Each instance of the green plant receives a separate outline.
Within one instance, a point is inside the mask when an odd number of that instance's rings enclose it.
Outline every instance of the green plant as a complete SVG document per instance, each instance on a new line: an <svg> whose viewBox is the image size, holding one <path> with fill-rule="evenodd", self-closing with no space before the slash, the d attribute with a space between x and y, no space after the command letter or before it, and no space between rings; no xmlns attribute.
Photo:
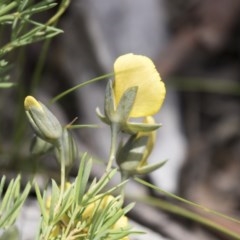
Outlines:
<svg viewBox="0 0 240 240"><path fill-rule="evenodd" d="M165 98L165 87L151 60L147 57L129 54L118 57L114 64L114 72L93 79L78 85L60 94L52 99L53 103L76 89L106 78L114 77L114 81L109 81L106 87L104 108L103 113L97 107L97 114L100 120L109 127L111 136L111 145L109 149L109 157L105 163L106 167L104 174L99 178L90 179L93 160L90 153L80 154L71 130L84 126L69 124L64 127L51 111L42 103L31 96L26 96L24 104L26 115L35 135L31 145L31 155L41 155L53 151L60 168L60 183L53 179L47 188L42 190L37 181L27 181L26 185L21 190L21 174L6 183L6 176L2 177L0 183L0 224L1 234L0 239L19 239L18 231L14 224L31 189L35 192L41 213L39 230L36 229L36 239L63 240L90 239L128 240L130 235L142 233L132 229L126 215L134 207L134 203L125 206L124 202L126 198L124 188L129 181L134 180L180 202L217 216L239 224L238 220L213 211L160 189L139 178L138 175L144 175L164 166L167 161L161 161L153 165L148 165L148 158L155 144L156 130L162 126L155 122L153 115L158 112ZM9 88L16 84L10 81L10 73L14 62L11 57L11 53L18 48L35 42L44 40L47 48L49 39L63 32L55 26L58 20L69 4L69 0L62 0L55 14L43 23L36 20L36 16L58 6L55 0L43 0L38 2L31 0L2 0L0 4L0 32L8 32L5 38L0 39L0 88ZM152 197L144 198L134 196L133 200L142 201L169 212L186 217L209 227L235 239L240 239L239 234L227 228L204 217L198 215L185 208ZM80 161L77 175L72 179L68 179L68 173L75 161ZM34 81L40 76L42 64L45 58L43 54L36 69ZM113 187L108 186L112 179L117 174L121 174L121 179L117 185Z"/></svg>
<svg viewBox="0 0 240 240"><path fill-rule="evenodd" d="M57 1L53 0L42 0L36 2L32 0L4 0L0 2L0 32L2 36L0 44L0 87L4 88L13 86L13 83L5 81L9 80L9 69L11 68L11 64L9 64L9 53L17 48L34 43L35 42L45 40L53 37L57 35L63 31L55 27L55 25L61 15L66 9L70 2L69 0L63 0L60 5L56 13L52 16L45 22L41 22L35 19L39 15L44 12L45 13L49 10L57 6Z"/></svg>
<svg viewBox="0 0 240 240"><path fill-rule="evenodd" d="M81 158L80 165L77 177L70 183L67 179L66 171L79 156L75 142L70 132L74 125L61 126L58 120L46 106L31 96L26 96L24 104L27 117L36 135L32 144L32 152L36 154L41 154L53 149L57 160L60 166L61 176L60 186L52 179L51 192L49 195L45 190L42 195L37 183L35 183L35 189L40 206L42 215L42 219L38 236L38 239L116 239L127 240L129 235L133 233L129 225L125 214L132 208L134 203L124 207L124 186L131 177L141 174L145 174L163 166L165 162L148 166L147 159L152 150L155 140L155 130L161 126L155 123L152 117L148 116L150 108L146 106L142 107L141 103L147 99L155 103L152 107L154 115L160 108L165 97L165 89L164 84L160 81L160 77L150 59L145 57L131 54L128 54L121 57L121 62L124 58L133 67L125 69L119 68L116 59L115 68L115 77L114 86L109 82L106 89L104 110L105 116L101 114L99 108L97 111L99 118L105 123L110 126L112 139L110 151L105 173L99 180L94 179L88 188L87 185L91 169L91 160L85 155ZM118 185L109 189L106 187L118 170L120 171L122 178ZM139 117L143 117L147 120L142 123L132 122L128 121L134 108L136 108L135 112L140 111ZM147 87L145 83L155 76L152 83L156 86L155 91L162 91L162 96L153 95L151 89ZM123 80L122 77L126 80L128 70L130 76L126 90L122 90L116 83ZM121 141L123 131L129 135L129 140L125 142ZM116 101L115 94L120 94L120 100ZM148 73L139 78L144 71L148 69ZM138 86L135 86L136 82L131 80L139 79ZM144 91L144 95L140 93ZM138 102L134 101L138 98ZM116 196L112 196L115 192Z"/></svg>

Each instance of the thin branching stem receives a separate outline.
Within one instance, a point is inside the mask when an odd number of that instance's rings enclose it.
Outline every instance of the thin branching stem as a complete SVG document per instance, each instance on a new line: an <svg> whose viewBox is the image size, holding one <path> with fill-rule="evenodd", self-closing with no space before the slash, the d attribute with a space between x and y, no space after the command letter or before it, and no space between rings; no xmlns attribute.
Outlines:
<svg viewBox="0 0 240 240"><path fill-rule="evenodd" d="M49 26L55 24L56 20L57 22L58 20L66 10L69 6L71 1L69 0L63 0L61 3L59 8L57 12L54 16L50 18L46 24L47 25Z"/></svg>

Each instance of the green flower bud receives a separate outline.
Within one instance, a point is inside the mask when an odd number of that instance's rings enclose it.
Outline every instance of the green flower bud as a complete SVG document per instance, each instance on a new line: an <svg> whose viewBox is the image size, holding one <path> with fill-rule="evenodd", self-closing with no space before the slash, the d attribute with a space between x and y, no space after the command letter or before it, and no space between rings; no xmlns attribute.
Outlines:
<svg viewBox="0 0 240 240"><path fill-rule="evenodd" d="M132 135L128 140L119 150L116 158L117 164L118 164L123 175L130 177L136 175L142 175L147 174L156 170L164 165L166 161L159 162L155 164L149 165L147 161L149 156L151 153L155 144L156 138L156 134L155 130L149 131L152 127L153 130L155 125L154 117L149 116L144 119L144 123L142 123L146 126L141 129L144 131L139 131L138 134ZM149 125L149 128L146 127Z"/></svg>
<svg viewBox="0 0 240 240"><path fill-rule="evenodd" d="M28 95L25 99L24 104L26 114L31 125L36 134L41 138L46 141L52 143L56 142L61 136L62 134L62 127L56 117L51 113L47 107L33 97Z"/></svg>

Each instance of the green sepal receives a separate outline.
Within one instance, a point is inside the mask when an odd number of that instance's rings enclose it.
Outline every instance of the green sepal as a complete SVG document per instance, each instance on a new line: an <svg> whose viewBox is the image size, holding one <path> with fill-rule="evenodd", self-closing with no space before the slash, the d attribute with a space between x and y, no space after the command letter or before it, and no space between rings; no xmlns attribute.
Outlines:
<svg viewBox="0 0 240 240"><path fill-rule="evenodd" d="M137 167L136 175L144 175L152 172L162 167L166 164L167 160L165 160L160 162L159 162L155 164L148 165L142 166L138 168Z"/></svg>
<svg viewBox="0 0 240 240"><path fill-rule="evenodd" d="M125 91L120 100L117 107L116 114L119 119L121 123L123 123L127 122L128 119L133 106L135 101L136 96L138 89L138 87L136 86L129 88Z"/></svg>
<svg viewBox="0 0 240 240"><path fill-rule="evenodd" d="M97 106L96 111L97 115L101 121L108 125L112 124L111 123L109 119L107 119L107 117L103 115L98 107Z"/></svg>
<svg viewBox="0 0 240 240"><path fill-rule="evenodd" d="M127 133L132 134L136 134L140 132L150 132L156 130L162 126L161 124L149 124L143 123L131 122L127 122L123 127L123 129L122 130Z"/></svg>
<svg viewBox="0 0 240 240"><path fill-rule="evenodd" d="M105 93L104 110L104 116L97 107L96 112L101 121L109 125L113 123L118 123L122 126L125 126L129 117L131 111L135 100L138 88L139 87L132 87L126 90L122 96L118 105L116 109L115 104L115 98L111 80L109 81L107 85Z"/></svg>
<svg viewBox="0 0 240 240"><path fill-rule="evenodd" d="M30 152L35 155L41 155L46 153L52 150L53 150L54 146L50 143L45 141L41 138L40 138L36 135L35 135L32 140L30 147Z"/></svg>
<svg viewBox="0 0 240 240"><path fill-rule="evenodd" d="M107 85L106 87L104 103L104 113L107 119L111 119L115 112L115 102L114 100L115 98L112 86L112 81L110 80Z"/></svg>
<svg viewBox="0 0 240 240"><path fill-rule="evenodd" d="M143 157L146 147L148 140L148 136L135 137L137 136L135 135L131 136L124 146L121 147L118 151L116 158L117 163L122 171L127 173L127 175L131 174L131 173L135 172L140 162Z"/></svg>
<svg viewBox="0 0 240 240"><path fill-rule="evenodd" d="M60 152L58 148L55 148L56 151L55 152L58 163L61 164L61 157L63 157L64 161L65 167L71 167L73 163L78 157L78 149L76 145L75 141L71 133L67 128L63 128L62 135L59 141L60 142L61 150L63 155L61 156L60 157Z"/></svg>

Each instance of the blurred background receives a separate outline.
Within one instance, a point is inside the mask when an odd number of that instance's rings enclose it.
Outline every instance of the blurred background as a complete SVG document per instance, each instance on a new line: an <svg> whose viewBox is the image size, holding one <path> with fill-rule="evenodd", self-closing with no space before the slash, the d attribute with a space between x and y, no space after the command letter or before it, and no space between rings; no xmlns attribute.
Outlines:
<svg viewBox="0 0 240 240"><path fill-rule="evenodd" d="M27 94L33 95L45 103L61 92L80 83L100 75L112 72L113 62L118 56L129 52L148 56L153 59L167 88L167 96L163 107L156 118L164 126L159 130L157 145L151 157L150 162L168 159L168 163L161 169L149 176L148 180L165 190L176 193L180 196L226 214L239 217L240 204L240 190L239 186L240 170L240 32L240 0L234 0L124 0L120 1L114 0L73 0L69 8L57 25L65 32L51 40L40 81L34 81L34 73L43 48L43 43L34 44L25 48L12 76L20 84L13 89L5 90L0 94L1 115L1 170L3 174L19 171L35 173L46 164L50 177L56 167L51 158L36 160L29 156L28 149L31 136L31 132L25 120L23 109L19 104ZM70 123L77 116L79 124L99 123L95 113L96 106L103 108L103 97L106 81L101 81L69 94L51 107L64 124ZM171 215L167 220L158 214L155 218L136 212L140 216L138 220L153 229L162 233L171 239L229 239L220 234L208 230L193 222ZM99 129L82 129L75 132L80 148L91 152L100 159L106 159L109 147L109 131L104 126ZM101 166L97 165L94 173L99 174ZM229 228L239 229L233 224ZM166 223L172 223L166 227Z"/></svg>

